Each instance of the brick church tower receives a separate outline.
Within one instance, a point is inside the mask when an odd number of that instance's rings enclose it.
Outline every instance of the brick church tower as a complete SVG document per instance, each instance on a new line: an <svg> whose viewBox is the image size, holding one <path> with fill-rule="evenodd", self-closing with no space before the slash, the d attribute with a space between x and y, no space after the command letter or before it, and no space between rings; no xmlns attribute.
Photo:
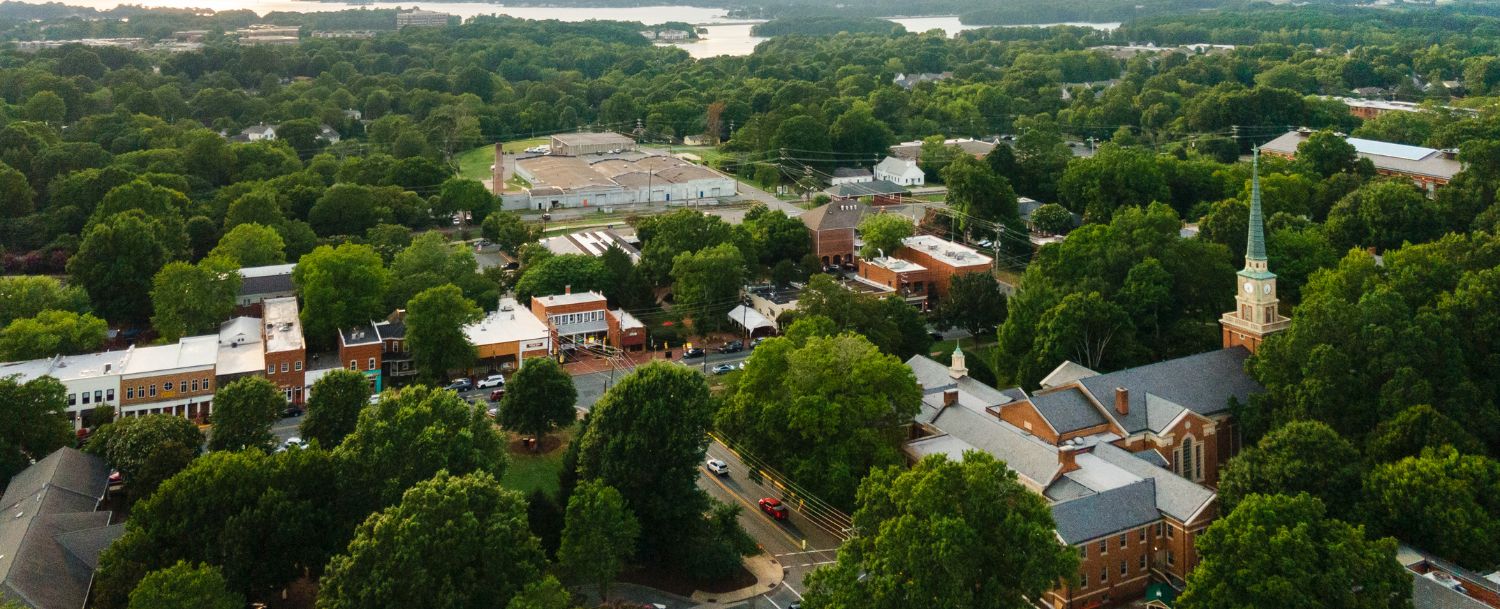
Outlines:
<svg viewBox="0 0 1500 609"><path fill-rule="evenodd" d="M1248 226L1247 248L1244 268L1237 273L1236 310L1223 314L1220 321L1223 331L1223 344L1225 348L1242 345L1254 354L1266 336L1287 329L1291 319L1280 314L1278 308L1279 300L1276 293L1276 275L1268 270L1258 170L1258 147L1254 152L1252 168L1252 195Z"/></svg>

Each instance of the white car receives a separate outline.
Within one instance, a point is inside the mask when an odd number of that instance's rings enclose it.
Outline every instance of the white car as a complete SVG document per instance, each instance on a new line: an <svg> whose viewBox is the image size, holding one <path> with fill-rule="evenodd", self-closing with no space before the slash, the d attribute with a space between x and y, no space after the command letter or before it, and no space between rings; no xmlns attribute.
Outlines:
<svg viewBox="0 0 1500 609"><path fill-rule="evenodd" d="M482 389L501 387L505 386L505 378L499 374L493 374L481 380L477 383L477 388Z"/></svg>
<svg viewBox="0 0 1500 609"><path fill-rule="evenodd" d="M726 476L729 472L729 466L724 461L716 459L708 459L705 466L709 471L719 476Z"/></svg>
<svg viewBox="0 0 1500 609"><path fill-rule="evenodd" d="M278 452L294 449L300 449L305 447L305 443L298 437L293 437L287 439L280 447L277 451Z"/></svg>

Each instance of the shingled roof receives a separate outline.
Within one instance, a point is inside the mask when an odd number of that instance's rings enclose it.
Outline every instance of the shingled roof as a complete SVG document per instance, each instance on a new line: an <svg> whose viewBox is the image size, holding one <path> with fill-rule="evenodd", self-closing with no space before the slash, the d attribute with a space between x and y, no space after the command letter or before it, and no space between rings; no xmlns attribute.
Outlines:
<svg viewBox="0 0 1500 609"><path fill-rule="evenodd" d="M1120 415L1112 410L1106 413L1113 418L1130 434L1150 429L1147 420L1159 420L1149 415L1149 408L1167 408L1158 399L1201 415L1214 415L1228 410L1230 397L1244 404L1251 395L1265 390L1245 371L1244 364L1250 353L1242 347L1236 346L1081 379L1080 383L1099 403L1112 404L1115 388L1123 388L1128 391L1129 415ZM1148 395L1155 398L1148 404Z"/></svg>
<svg viewBox="0 0 1500 609"><path fill-rule="evenodd" d="M0 521L0 597L34 609L79 609L84 606L100 553L123 532L122 526L110 526L110 513L95 511L107 489L109 468L102 459L64 447L12 478L0 503L5 518Z"/></svg>
<svg viewBox="0 0 1500 609"><path fill-rule="evenodd" d="M869 206L855 201L836 201L815 208L804 213L799 216L808 228L814 230L854 229L866 214L870 213Z"/></svg>

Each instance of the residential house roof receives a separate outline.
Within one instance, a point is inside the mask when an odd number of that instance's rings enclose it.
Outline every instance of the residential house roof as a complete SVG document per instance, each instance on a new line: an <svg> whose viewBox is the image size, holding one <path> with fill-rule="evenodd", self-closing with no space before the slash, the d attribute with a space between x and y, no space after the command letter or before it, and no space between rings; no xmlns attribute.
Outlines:
<svg viewBox="0 0 1500 609"><path fill-rule="evenodd" d="M6 516L0 523L0 599L12 600L34 609L77 609L84 606L100 552L124 531L121 526L109 527L110 513L95 511L107 488L109 468L103 459L69 448L63 448L49 455L12 478L0 502Z"/></svg>
<svg viewBox="0 0 1500 609"><path fill-rule="evenodd" d="M1345 136L1346 141L1354 147L1358 156L1370 159L1376 169L1397 173L1438 178L1446 180L1452 178L1464 168L1451 152L1435 149ZM1311 130L1302 129L1290 131L1261 146L1262 150L1294 157L1299 145L1311 135Z"/></svg>
<svg viewBox="0 0 1500 609"><path fill-rule="evenodd" d="M872 173L869 169L859 168L840 167L834 169L831 175L835 178L858 178L871 177Z"/></svg>
<svg viewBox="0 0 1500 609"><path fill-rule="evenodd" d="M906 192L907 188L886 180L875 180L865 182L843 183L832 186L824 191L835 197L854 197L901 194Z"/></svg>
<svg viewBox="0 0 1500 609"><path fill-rule="evenodd" d="M883 159L875 166L875 170L879 172L896 175L904 175L915 172L920 175L924 175L915 158L906 158L895 156L888 156Z"/></svg>
<svg viewBox="0 0 1500 609"><path fill-rule="evenodd" d="M296 263L289 264L241 268L239 272L242 278L239 294L241 297L251 295L286 293L296 291L292 276Z"/></svg>
<svg viewBox="0 0 1500 609"><path fill-rule="evenodd" d="M1216 498L1214 491L1175 474L1161 466L1152 463L1134 454L1108 443L1100 443L1093 448L1092 455L1141 479L1155 480L1155 499L1157 508L1165 514L1185 523Z"/></svg>

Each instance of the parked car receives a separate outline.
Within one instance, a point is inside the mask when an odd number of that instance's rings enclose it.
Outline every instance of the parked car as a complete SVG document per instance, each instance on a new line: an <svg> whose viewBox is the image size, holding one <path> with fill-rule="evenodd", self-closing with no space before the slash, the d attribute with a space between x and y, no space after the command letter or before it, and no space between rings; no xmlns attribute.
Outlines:
<svg viewBox="0 0 1500 609"><path fill-rule="evenodd" d="M758 505L762 511L776 520L785 520L788 516L788 509L782 502L775 498L766 497L759 500Z"/></svg>
<svg viewBox="0 0 1500 609"><path fill-rule="evenodd" d="M704 357L706 354L705 350L701 348L692 348L684 351L683 359L699 358Z"/></svg>
<svg viewBox="0 0 1500 609"><path fill-rule="evenodd" d="M287 438L277 450L277 452L282 452L287 450L300 449L305 447L305 443L298 437Z"/></svg>
<svg viewBox="0 0 1500 609"><path fill-rule="evenodd" d="M721 364L713 367L712 372L717 375L725 374L736 370L736 366L733 364Z"/></svg>
<svg viewBox="0 0 1500 609"><path fill-rule="evenodd" d="M739 340L734 340L718 348L718 351L722 353L734 353L742 351L744 348L744 343Z"/></svg>
<svg viewBox="0 0 1500 609"><path fill-rule="evenodd" d="M505 384L505 379L503 375L497 374L493 374L481 380L477 384L477 388L482 389L497 387L503 387Z"/></svg>
<svg viewBox="0 0 1500 609"><path fill-rule="evenodd" d="M729 467L727 463L721 460L715 459L708 459L705 466L709 471L719 476L726 476L729 472Z"/></svg>
<svg viewBox="0 0 1500 609"><path fill-rule="evenodd" d="M289 406L282 411L282 417L285 418L297 417L301 416L305 411L299 406Z"/></svg>
<svg viewBox="0 0 1500 609"><path fill-rule="evenodd" d="M460 378L452 381L445 387L446 389L460 392L472 390L474 387L473 382L467 378Z"/></svg>
<svg viewBox="0 0 1500 609"><path fill-rule="evenodd" d="M505 393L505 389L503 387L491 391L489 397L489 401L494 402L499 402L503 397Z"/></svg>
<svg viewBox="0 0 1500 609"><path fill-rule="evenodd" d="M752 350L757 347L761 345L764 341L766 337L760 337L756 338L751 342L750 347Z"/></svg>

